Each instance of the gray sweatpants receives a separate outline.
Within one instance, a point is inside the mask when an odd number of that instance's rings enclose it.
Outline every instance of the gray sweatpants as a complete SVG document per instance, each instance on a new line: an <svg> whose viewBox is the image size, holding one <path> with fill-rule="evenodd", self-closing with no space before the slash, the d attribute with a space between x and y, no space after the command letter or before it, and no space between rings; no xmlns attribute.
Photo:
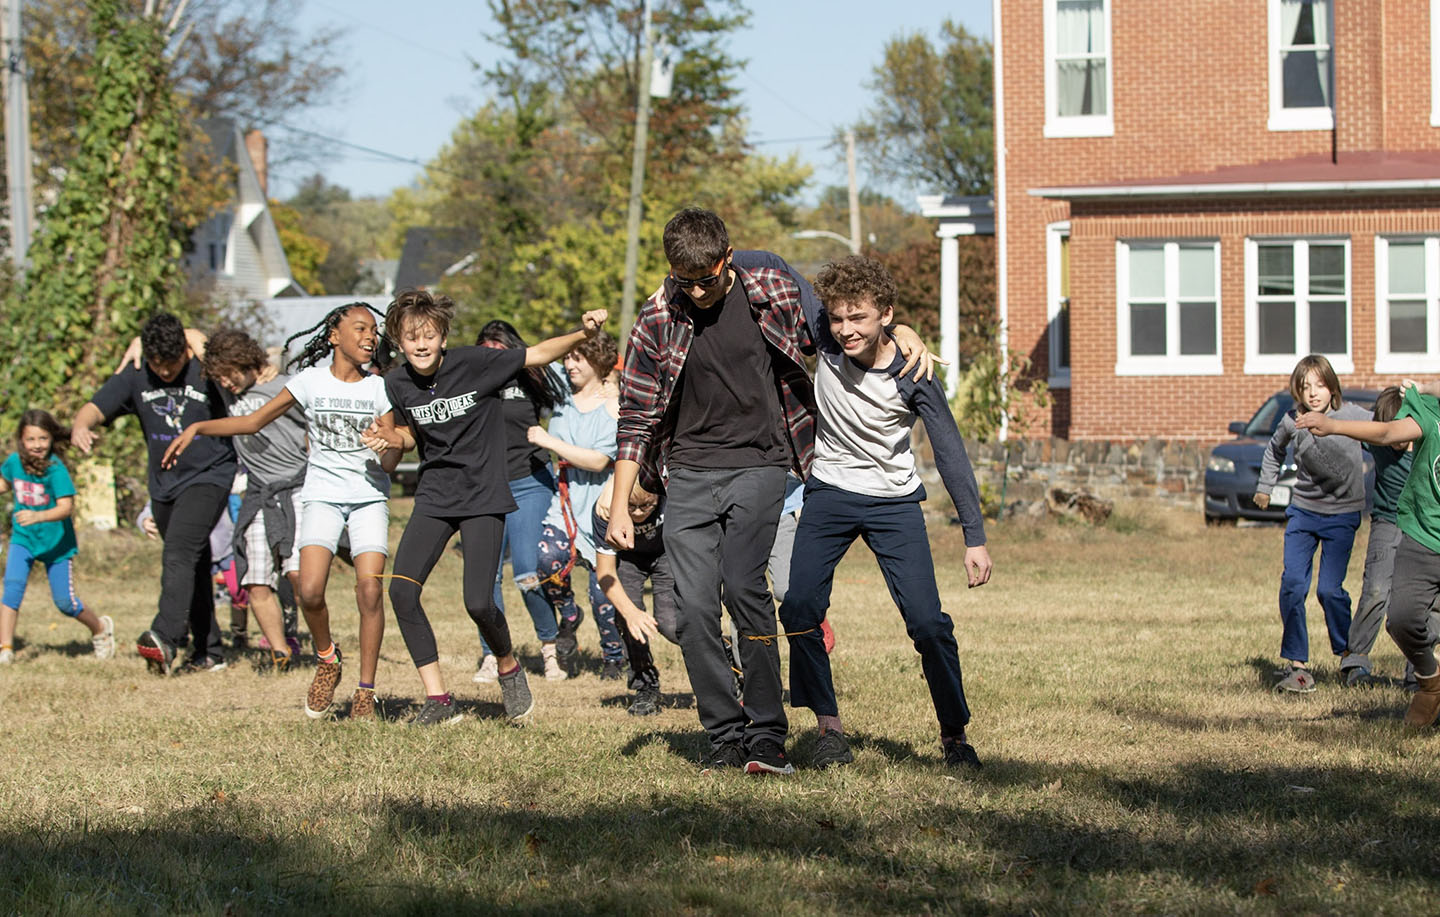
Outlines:
<svg viewBox="0 0 1440 917"><path fill-rule="evenodd" d="M1437 634L1431 623L1431 609L1440 593L1440 555L1403 533L1395 554L1394 577L1386 630L1410 663L1414 666L1417 676L1432 677L1438 671L1434 649Z"/></svg>
<svg viewBox="0 0 1440 917"><path fill-rule="evenodd" d="M1384 623L1390 606L1396 554L1402 534L1395 522L1372 517L1367 547L1361 594L1352 621L1347 644L1351 652L1341 660L1341 672L1357 668L1370 672L1373 668L1369 655ZM1436 634L1440 634L1440 617L1432 608L1429 613L1432 644Z"/></svg>

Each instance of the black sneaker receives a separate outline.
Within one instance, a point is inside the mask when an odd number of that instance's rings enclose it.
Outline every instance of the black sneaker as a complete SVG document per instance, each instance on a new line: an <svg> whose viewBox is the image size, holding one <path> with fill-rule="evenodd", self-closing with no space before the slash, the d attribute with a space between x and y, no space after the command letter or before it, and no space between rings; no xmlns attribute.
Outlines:
<svg viewBox="0 0 1440 917"><path fill-rule="evenodd" d="M603 664L600 676L601 680L621 680L624 675L624 668L622 663L618 661L606 660Z"/></svg>
<svg viewBox="0 0 1440 917"><path fill-rule="evenodd" d="M746 757L743 747L740 742L732 742L713 748L706 764L706 769L738 769L744 766Z"/></svg>
<svg viewBox="0 0 1440 917"><path fill-rule="evenodd" d="M633 700L627 711L628 715L640 717L658 714L660 710L660 693L658 687L643 685L637 689Z"/></svg>
<svg viewBox="0 0 1440 917"><path fill-rule="evenodd" d="M954 768L967 768L980 771L982 765L973 747L967 743L957 740L943 742L944 762L947 767Z"/></svg>
<svg viewBox="0 0 1440 917"><path fill-rule="evenodd" d="M498 679L502 694L502 700L507 718L513 723L520 724L533 712L534 703L523 666L517 665L512 672L499 674Z"/></svg>
<svg viewBox="0 0 1440 917"><path fill-rule="evenodd" d="M176 671L175 658L176 652L174 646L153 630L147 630L138 638L136 648L139 655L146 659L148 671L161 676L168 676Z"/></svg>
<svg viewBox="0 0 1440 917"><path fill-rule="evenodd" d="M755 742L745 759L745 771L749 774L765 774L786 775L793 774L794 769L786 757L782 745L769 739L760 739Z"/></svg>
<svg viewBox="0 0 1440 917"><path fill-rule="evenodd" d="M421 710L411 722L411 726L424 726L447 725L457 723L464 717L455 707L453 703L442 703L431 698L427 698Z"/></svg>
<svg viewBox="0 0 1440 917"><path fill-rule="evenodd" d="M812 755L812 766L822 769L852 763L854 759L847 738L843 733L832 730L826 730L821 732Z"/></svg>
<svg viewBox="0 0 1440 917"><path fill-rule="evenodd" d="M182 673L189 674L200 672L217 672L225 670L228 666L226 661L222 657L206 655L192 656L185 664L182 669Z"/></svg>
<svg viewBox="0 0 1440 917"><path fill-rule="evenodd" d="M577 677L579 671L578 644L574 631L566 628L563 621L555 642L556 652L556 658L559 665L569 678Z"/></svg>

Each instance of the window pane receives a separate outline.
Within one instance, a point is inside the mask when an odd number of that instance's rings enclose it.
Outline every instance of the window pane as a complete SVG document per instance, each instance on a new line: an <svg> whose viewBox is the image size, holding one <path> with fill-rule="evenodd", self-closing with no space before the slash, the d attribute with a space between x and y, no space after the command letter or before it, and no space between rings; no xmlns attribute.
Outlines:
<svg viewBox="0 0 1440 917"><path fill-rule="evenodd" d="M1163 248L1132 246L1129 250L1129 274L1130 280L1129 299L1163 299L1165 294L1164 259Z"/></svg>
<svg viewBox="0 0 1440 917"><path fill-rule="evenodd" d="M1068 299L1069 295L1070 271L1069 244L1070 240L1068 235L1062 235L1059 240L1060 252L1060 273L1059 284L1061 297Z"/></svg>
<svg viewBox="0 0 1440 917"><path fill-rule="evenodd" d="M1424 242L1391 243L1387 246L1389 263L1389 290L1392 295L1411 294L1424 296L1425 289Z"/></svg>
<svg viewBox="0 0 1440 917"><path fill-rule="evenodd" d="M1310 304L1310 351L1320 353L1347 353L1347 332L1346 305L1342 302L1312 302Z"/></svg>
<svg viewBox="0 0 1440 917"><path fill-rule="evenodd" d="M1258 295L1294 295L1294 249L1292 245L1258 245ZM1293 352L1292 349L1281 352Z"/></svg>
<svg viewBox="0 0 1440 917"><path fill-rule="evenodd" d="M1282 105L1286 108L1329 108L1329 63L1330 55L1328 51L1291 51L1282 53Z"/></svg>
<svg viewBox="0 0 1440 917"><path fill-rule="evenodd" d="M1427 329L1426 304L1422 301L1409 301L1395 302L1391 301L1389 307L1390 352L1395 353L1425 353L1427 349Z"/></svg>
<svg viewBox="0 0 1440 917"><path fill-rule="evenodd" d="M1296 352L1295 335L1295 309L1293 303L1258 303L1259 338L1257 351L1261 354L1292 354Z"/></svg>
<svg viewBox="0 0 1440 917"><path fill-rule="evenodd" d="M1106 51L1102 0L1058 0L1056 14L1056 50L1059 55L1106 55Z"/></svg>
<svg viewBox="0 0 1440 917"><path fill-rule="evenodd" d="M1185 355L1216 355L1216 305L1212 303L1180 303L1180 354Z"/></svg>
<svg viewBox="0 0 1440 917"><path fill-rule="evenodd" d="M1343 245L1329 244L1310 244L1309 249L1309 266L1310 270L1309 291L1311 295L1345 295L1345 250Z"/></svg>
<svg viewBox="0 0 1440 917"><path fill-rule="evenodd" d="M1215 294L1215 247L1201 246L1180 246L1179 251L1179 295L1183 298L1213 298Z"/></svg>
<svg viewBox="0 0 1440 917"><path fill-rule="evenodd" d="M1106 63L1104 59L1064 61L1057 62L1057 113L1059 117L1103 115L1107 114L1106 85Z"/></svg>
<svg viewBox="0 0 1440 917"><path fill-rule="evenodd" d="M1070 364L1069 303L1063 305L1059 312L1055 315L1050 324L1051 346L1051 351L1053 363L1052 371L1063 370L1069 370Z"/></svg>
<svg viewBox="0 0 1440 917"><path fill-rule="evenodd" d="M1130 308L1130 334L1131 354L1135 356L1166 355L1166 306L1162 304L1132 304Z"/></svg>

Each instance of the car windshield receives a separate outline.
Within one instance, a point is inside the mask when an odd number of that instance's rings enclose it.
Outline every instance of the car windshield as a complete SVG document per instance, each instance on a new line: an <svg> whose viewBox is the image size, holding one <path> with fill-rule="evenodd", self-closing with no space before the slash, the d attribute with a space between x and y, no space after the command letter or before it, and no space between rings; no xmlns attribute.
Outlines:
<svg viewBox="0 0 1440 917"><path fill-rule="evenodd" d="M1281 419L1293 406L1293 398L1287 393L1278 393L1266 401L1247 424L1245 431L1245 436L1268 439L1273 435Z"/></svg>

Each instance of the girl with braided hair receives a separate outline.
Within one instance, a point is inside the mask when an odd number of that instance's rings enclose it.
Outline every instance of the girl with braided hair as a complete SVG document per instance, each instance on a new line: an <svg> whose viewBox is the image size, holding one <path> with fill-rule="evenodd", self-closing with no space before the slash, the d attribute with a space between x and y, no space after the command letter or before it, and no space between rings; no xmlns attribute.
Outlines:
<svg viewBox="0 0 1440 917"><path fill-rule="evenodd" d="M305 480L301 490L299 601L311 633L318 663L304 709L309 718L323 718L330 711L342 671L342 657L332 638L325 594L331 561L342 533L347 527L356 574L356 597L360 620L360 679L350 710L351 719L373 719L375 712L375 679L384 627L382 580L388 552L388 476L399 462L401 452L372 437L376 422L390 417L391 407L382 379L365 369L386 349L376 321L377 312L366 303L354 302L333 309L321 322L286 341L312 335L290 365L300 369L277 395L250 414L192 424L169 446L163 462L172 465L198 435L223 437L254 434L297 405L304 413L310 445ZM329 365L318 365L328 355Z"/></svg>

